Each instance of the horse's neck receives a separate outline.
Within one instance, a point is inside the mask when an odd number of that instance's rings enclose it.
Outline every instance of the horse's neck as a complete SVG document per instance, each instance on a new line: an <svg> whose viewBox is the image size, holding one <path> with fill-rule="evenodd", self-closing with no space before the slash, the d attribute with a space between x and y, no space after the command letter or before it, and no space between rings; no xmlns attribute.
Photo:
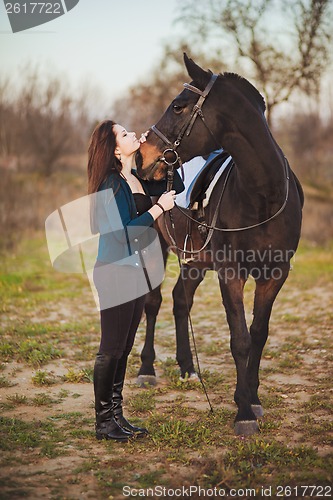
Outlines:
<svg viewBox="0 0 333 500"><path fill-rule="evenodd" d="M270 201L274 203L274 198L280 199L280 193L284 191L285 185L285 174L283 153L268 132L264 137L254 134L249 137L239 133L230 135L225 142L225 148L229 151L235 162L237 170L237 178L240 188L247 192L252 191L255 195L262 194L269 197Z"/></svg>

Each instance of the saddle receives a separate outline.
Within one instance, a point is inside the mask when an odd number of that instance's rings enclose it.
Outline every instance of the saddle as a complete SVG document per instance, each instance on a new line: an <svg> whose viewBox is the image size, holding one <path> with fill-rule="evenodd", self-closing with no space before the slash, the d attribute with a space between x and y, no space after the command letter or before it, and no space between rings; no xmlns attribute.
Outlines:
<svg viewBox="0 0 333 500"><path fill-rule="evenodd" d="M215 151L208 157L207 161L202 170L194 181L194 185L191 186L190 199L190 210L197 212L197 217L200 221L204 219L204 210L208 203L213 190L218 180L226 168L232 161L230 154L226 151L222 150L223 151Z"/></svg>
<svg viewBox="0 0 333 500"><path fill-rule="evenodd" d="M218 172L223 165L229 158L231 162L231 155L226 151L224 150L214 154L211 160L208 159L202 170L196 179L190 193L190 210L198 210L201 204L203 209L206 205L207 206L212 189L218 179L223 171L217 176ZM216 175L216 178L213 186L211 186Z"/></svg>
<svg viewBox="0 0 333 500"><path fill-rule="evenodd" d="M212 192L217 182L226 168L232 165L232 158L228 152L223 150L218 150L210 155L202 169L193 180L189 187L189 191L188 196L190 201L188 207L191 211L191 215L192 219L187 220L186 234L184 242L183 256L182 263L188 263L194 260L194 254L199 251L195 247L192 236L192 232L195 227L199 232L203 241L206 239L208 231L205 223L205 208L208 204ZM195 219L198 223L193 226L194 220Z"/></svg>

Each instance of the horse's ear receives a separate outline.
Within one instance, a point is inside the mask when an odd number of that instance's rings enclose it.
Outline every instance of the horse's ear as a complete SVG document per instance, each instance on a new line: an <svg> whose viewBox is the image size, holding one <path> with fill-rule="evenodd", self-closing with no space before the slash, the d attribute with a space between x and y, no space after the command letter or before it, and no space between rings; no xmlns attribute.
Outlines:
<svg viewBox="0 0 333 500"><path fill-rule="evenodd" d="M211 73L202 69L202 68L195 63L192 59L188 57L186 53L184 53L184 62L189 75L194 82L195 82L203 89L207 83L207 80L209 80Z"/></svg>

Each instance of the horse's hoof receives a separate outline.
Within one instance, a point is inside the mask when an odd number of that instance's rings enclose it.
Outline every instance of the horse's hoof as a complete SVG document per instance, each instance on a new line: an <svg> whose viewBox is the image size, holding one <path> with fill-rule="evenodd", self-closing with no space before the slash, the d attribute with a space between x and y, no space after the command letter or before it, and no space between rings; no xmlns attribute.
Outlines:
<svg viewBox="0 0 333 500"><path fill-rule="evenodd" d="M256 418L260 418L264 416L264 411L262 406L260 405L253 405L255 404L251 405L251 408Z"/></svg>
<svg viewBox="0 0 333 500"><path fill-rule="evenodd" d="M259 432L259 428L258 424L256 420L248 420L246 421L239 421L235 422L235 427L234 425L235 430L235 434L238 435L249 436Z"/></svg>
<svg viewBox="0 0 333 500"><path fill-rule="evenodd" d="M157 384L156 376L154 375L138 375L137 381L137 385L142 388L149 386L156 386Z"/></svg>
<svg viewBox="0 0 333 500"><path fill-rule="evenodd" d="M179 380L182 382L200 382L200 380L197 374L198 373L192 372L194 373L186 374L185 377L180 376Z"/></svg>

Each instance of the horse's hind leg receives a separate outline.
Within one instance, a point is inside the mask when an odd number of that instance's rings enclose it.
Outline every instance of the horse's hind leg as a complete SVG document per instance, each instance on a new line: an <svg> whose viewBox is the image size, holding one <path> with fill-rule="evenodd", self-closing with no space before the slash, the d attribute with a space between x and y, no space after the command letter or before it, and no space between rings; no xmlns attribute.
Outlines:
<svg viewBox="0 0 333 500"><path fill-rule="evenodd" d="M193 304L193 299L196 289L203 280L207 270L206 268L202 269L198 268L193 265L183 265L177 282L173 290L173 299L174 303L173 312L175 320L176 332L176 343L177 347L176 354L176 358L181 370L181 377L184 378L195 373L189 338L188 323L188 314Z"/></svg>
<svg viewBox="0 0 333 500"><path fill-rule="evenodd" d="M259 378L259 369L262 352L268 336L269 322L273 304L278 293L287 277L289 269L286 269L279 280L272 278L266 281L257 281L255 293L253 316L253 321L250 328L251 340L251 347L247 371L251 397L251 407L257 418L263 416L263 411L260 400L258 396Z"/></svg>

